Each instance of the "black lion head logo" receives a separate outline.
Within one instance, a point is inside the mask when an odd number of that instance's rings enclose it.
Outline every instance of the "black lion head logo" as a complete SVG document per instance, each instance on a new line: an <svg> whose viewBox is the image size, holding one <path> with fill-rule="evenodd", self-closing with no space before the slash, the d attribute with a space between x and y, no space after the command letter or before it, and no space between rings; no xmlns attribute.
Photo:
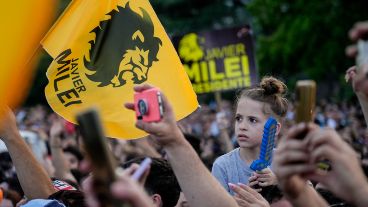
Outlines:
<svg viewBox="0 0 368 207"><path fill-rule="evenodd" d="M114 87L119 87L125 85L129 80L136 84L144 83L148 77L148 72L154 61L158 61L157 56L159 49L162 43L159 38L154 36L154 25L149 15L144 9L140 8L143 16L133 11L127 2L125 8L118 6L118 11L114 10L107 14L112 18L108 20L101 21L99 26L95 27L90 33L95 33L95 40L90 41L91 48L89 52L89 59L84 55L84 64L87 69L94 73L85 75L91 80L99 83L98 87L103 87L111 84Z"/></svg>

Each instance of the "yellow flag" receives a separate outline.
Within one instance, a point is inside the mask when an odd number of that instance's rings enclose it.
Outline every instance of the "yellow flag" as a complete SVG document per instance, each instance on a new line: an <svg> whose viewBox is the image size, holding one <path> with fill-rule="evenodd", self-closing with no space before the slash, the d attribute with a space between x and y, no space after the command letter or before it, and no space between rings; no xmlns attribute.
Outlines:
<svg viewBox="0 0 368 207"><path fill-rule="evenodd" d="M0 33L0 43L1 47L0 56L0 104L6 104L12 107L15 107L20 104L27 94L29 85L32 78L33 68L37 62L37 57L36 53L40 47L40 42L49 28L54 16L53 16L56 4L56 1L44 0L17 0L15 1L2 1L0 4L0 24L2 29Z"/></svg>
<svg viewBox="0 0 368 207"><path fill-rule="evenodd" d="M142 137L146 133L135 128L135 113L124 108L123 103L128 102L133 102L133 85L147 83L159 87L166 95L174 107L176 118L180 119L188 115L198 107L198 103L190 82L172 44L149 2L145 0L111 0L107 1L95 0L74 0L59 19L42 42L45 49L54 59L47 72L49 82L45 89L46 98L53 110L69 121L75 123L75 114L80 111L93 106L98 106L107 136L117 138L130 139Z"/></svg>

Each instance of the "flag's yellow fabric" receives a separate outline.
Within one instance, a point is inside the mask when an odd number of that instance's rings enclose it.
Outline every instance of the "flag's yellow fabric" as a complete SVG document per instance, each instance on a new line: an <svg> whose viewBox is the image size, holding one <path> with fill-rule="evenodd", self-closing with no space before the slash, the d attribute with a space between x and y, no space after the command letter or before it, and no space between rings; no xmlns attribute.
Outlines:
<svg viewBox="0 0 368 207"><path fill-rule="evenodd" d="M1 24L0 41L1 48L0 55L0 104L5 104L14 107L20 104L27 94L29 85L33 76L33 68L37 62L37 52L40 47L40 42L48 30L54 18L54 12L56 4L56 1L44 0L19 0L15 1L2 1L0 4L0 26Z"/></svg>
<svg viewBox="0 0 368 207"><path fill-rule="evenodd" d="M128 102L133 102L133 88L135 84L147 83L159 87L166 95L172 104L178 120L185 117L198 107L198 103L190 82L172 44L149 2L145 0L74 0L59 19L42 42L45 49L54 59L47 72L49 82L45 90L46 97L53 110L69 121L75 123L75 115L80 111L93 106L98 106L107 136L116 138L129 139L143 137L145 133L135 128L135 113L124 108L123 103Z"/></svg>

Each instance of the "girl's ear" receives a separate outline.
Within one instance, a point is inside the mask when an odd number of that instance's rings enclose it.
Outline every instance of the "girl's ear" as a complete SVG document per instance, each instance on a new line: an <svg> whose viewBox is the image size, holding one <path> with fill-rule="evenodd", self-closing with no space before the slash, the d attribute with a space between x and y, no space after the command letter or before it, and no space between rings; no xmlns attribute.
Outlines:
<svg viewBox="0 0 368 207"><path fill-rule="evenodd" d="M279 135L279 134L281 130L282 125L281 124L280 122L277 122L276 128L277 126L276 131L276 135L275 133L276 136Z"/></svg>

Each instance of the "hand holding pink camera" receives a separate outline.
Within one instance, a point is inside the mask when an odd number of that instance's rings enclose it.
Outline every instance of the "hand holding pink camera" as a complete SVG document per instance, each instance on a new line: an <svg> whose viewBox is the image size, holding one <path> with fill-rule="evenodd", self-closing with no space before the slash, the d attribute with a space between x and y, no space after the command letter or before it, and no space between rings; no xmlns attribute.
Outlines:
<svg viewBox="0 0 368 207"><path fill-rule="evenodd" d="M140 92L136 92L134 95L134 107L136 114L137 119L141 119L145 122L155 122L160 121L163 115L163 108L161 94L160 90L157 88L152 88Z"/></svg>
<svg viewBox="0 0 368 207"><path fill-rule="evenodd" d="M125 107L136 112L137 118L136 127L150 134L163 146L168 146L173 144L177 144L183 140L186 141L176 123L175 116L172 107L164 94L152 86L145 84L143 85L139 85L134 87L134 91L136 92L135 99L135 103L125 103ZM157 92L159 92L161 100L162 111L160 113L160 101L157 97ZM148 102L148 113L145 113L144 106ZM139 99L147 102L145 103L139 103ZM139 112L139 104L143 107ZM140 120L141 111L144 114ZM182 139L178 139L179 136L184 138ZM153 103L157 106L152 106ZM159 115L162 118L158 119Z"/></svg>

